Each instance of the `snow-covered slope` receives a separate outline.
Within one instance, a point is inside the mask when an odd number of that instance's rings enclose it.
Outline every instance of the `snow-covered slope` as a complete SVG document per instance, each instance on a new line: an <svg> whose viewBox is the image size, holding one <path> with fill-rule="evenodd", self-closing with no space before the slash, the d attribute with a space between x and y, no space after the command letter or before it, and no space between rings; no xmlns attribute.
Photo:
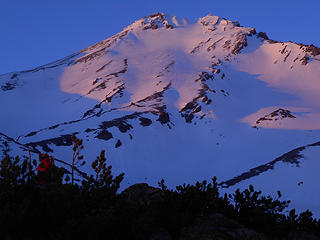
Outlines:
<svg viewBox="0 0 320 240"><path fill-rule="evenodd" d="M143 181L154 185L163 177L170 186L217 176L224 188L244 187L251 183L270 193L280 190L284 192L284 197L292 200L292 206L302 210L309 208L314 211L319 208L320 189L317 183L320 179L317 175L319 168L317 156L318 147L313 144L319 141L320 117L320 50L313 46L269 40L265 33L256 33L255 29L242 27L236 22L209 15L189 24L185 19L169 18L160 12L138 20L115 35L90 47L58 61L30 70L0 75L1 129L0 144L1 156L7 153L13 155L27 153L26 149L49 152L58 158L67 161L72 157L71 134L77 132L77 136L83 139L85 148L83 152L87 162L91 162L102 149L106 150L108 159L116 172L125 172L125 185ZM281 155L304 147L300 154L299 164L295 164L295 157L289 156L289 161L276 161ZM249 175L256 168L269 170ZM303 199L304 194L312 194L313 198ZM89 170L89 165L82 170Z"/></svg>

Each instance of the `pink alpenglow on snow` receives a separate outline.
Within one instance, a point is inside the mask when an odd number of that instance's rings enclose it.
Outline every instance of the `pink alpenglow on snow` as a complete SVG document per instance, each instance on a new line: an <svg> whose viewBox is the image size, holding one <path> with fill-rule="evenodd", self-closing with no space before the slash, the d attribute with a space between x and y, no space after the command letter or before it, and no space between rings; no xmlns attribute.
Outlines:
<svg viewBox="0 0 320 240"><path fill-rule="evenodd" d="M184 18L169 17L162 13L157 13L138 20L115 35L65 58L33 69L0 75L0 102L4 103L1 108L0 157L6 154L27 156L29 148L34 152L45 152L60 159L68 159L72 156L71 135L77 131L77 137L83 139L84 150L83 154L87 163L95 159L101 150L105 148L108 161L116 173L125 172L125 180L121 188L140 182L146 182L155 186L160 179L164 178L169 186L217 177L223 190L227 192L239 187L243 188L251 184L265 193L273 195L280 189L285 199L292 200L291 207L296 207L300 211L311 209L319 218L320 214L319 162L317 157L320 144L320 49L314 46L269 40L265 34L256 33L255 29L216 16L208 15L194 22L187 22ZM89 164L81 170L89 171Z"/></svg>

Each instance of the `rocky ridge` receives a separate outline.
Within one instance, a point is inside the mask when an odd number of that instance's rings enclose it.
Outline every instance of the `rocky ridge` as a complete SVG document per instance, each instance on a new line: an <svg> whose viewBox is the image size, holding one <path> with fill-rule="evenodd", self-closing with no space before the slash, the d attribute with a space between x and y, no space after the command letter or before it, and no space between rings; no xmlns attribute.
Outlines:
<svg viewBox="0 0 320 240"><path fill-rule="evenodd" d="M115 168L128 173L128 185L146 179L153 183L163 177L170 178L173 184L217 175L224 183L235 178L239 180L235 185L247 180L254 181L266 173L260 169L276 170L278 165L269 165L279 156L314 142L318 142L319 118L318 106L319 88L317 81L319 65L319 48L290 42L280 42L269 39L266 33L257 33L255 29L242 26L237 22L210 15L191 23L175 18L170 18L162 13L156 13L136 21L115 35L65 58L33 69L0 75L0 101L8 103L2 110L3 118L1 122L1 156L7 154L27 156L29 150L35 153L44 151L56 155L58 159L66 159L70 156L71 134L75 132L86 144L87 159L93 159L96 152L106 149ZM303 171L302 166L309 163L316 164L314 157L310 155L310 161L304 161L294 167ZM250 178L235 177L249 172ZM305 148L315 152L317 147ZM260 174L252 174L256 167ZM184 165L182 171L178 162Z"/></svg>

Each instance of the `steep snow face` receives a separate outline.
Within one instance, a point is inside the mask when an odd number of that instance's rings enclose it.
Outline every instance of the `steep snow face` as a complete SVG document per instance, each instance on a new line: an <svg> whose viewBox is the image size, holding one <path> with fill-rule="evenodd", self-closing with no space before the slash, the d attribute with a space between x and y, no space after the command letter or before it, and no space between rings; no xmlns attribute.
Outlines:
<svg viewBox="0 0 320 240"><path fill-rule="evenodd" d="M277 43L270 41L264 41L261 46L253 50L244 51L237 56L237 61L236 68L251 74L258 74L257 78L265 82L277 91L290 94L297 98L284 102L284 101L277 103L280 105L260 109L256 112L242 120L252 125L259 125L260 127L311 130L320 128L319 120L320 114L320 81L319 77L320 71L320 53L318 49L307 46L295 44L290 42L282 43ZM279 122L273 121L266 121L261 124L257 124L257 118L270 113L271 109L284 108L292 112L296 112L297 117L293 118L287 118Z"/></svg>
<svg viewBox="0 0 320 240"><path fill-rule="evenodd" d="M236 22L209 15L201 18L196 23L175 17L169 18L160 12L138 20L115 35L68 57L35 69L0 75L1 128L0 133L0 158L6 154L27 156L27 150L37 153L45 151L67 162L72 154L71 134L77 131L77 136L84 140L83 156L89 164L105 148L107 157L115 172L125 172L125 180L122 187L139 182L147 182L154 185L163 177L169 186L217 177L227 192L238 186L244 187L251 183L271 193L276 189L284 192L284 198L290 198L300 210L320 208L316 201L320 196L319 186L311 182L319 182L318 165L314 157L318 149L314 143L319 141L320 112L319 97L319 49L315 47L268 40L265 34L257 34L253 28L242 27ZM295 155L290 152L307 150L300 154L299 164L295 165ZM300 200L305 192L311 195L310 200ZM90 164L82 169L90 171ZM296 184L304 180L309 184Z"/></svg>
<svg viewBox="0 0 320 240"><path fill-rule="evenodd" d="M320 216L319 204L320 200L320 196L317 191L318 190L314 181L318 178L317 173L314 169L320 169L320 162L318 157L320 153L320 142L316 142L316 143L300 147L289 152L273 161L255 168L222 184L229 185L228 191L238 188L243 190L249 187L250 184L253 184L257 190L261 190L266 194L273 196L276 196L276 191L280 189L283 195L288 199L295 199L290 205L291 208L295 208L299 211L310 208L316 216ZM269 181L269 185L265 183Z"/></svg>
<svg viewBox="0 0 320 240"><path fill-rule="evenodd" d="M119 96L126 100L122 101L122 107L133 108L137 111L152 110L148 108L128 107L132 103L137 103L157 92L161 92L169 86L177 93L178 97L174 103L168 102L180 110L198 96L200 90L204 88L203 83L197 80L202 72L212 71L213 67L239 50L246 45L246 35L252 34L254 30L250 28L237 27L234 23L214 16L208 16L201 19L196 23L184 26L176 26L170 25L163 15L157 15L136 22L122 31L117 37L91 48L86 51L86 55L77 60L75 64L65 68L60 84L63 91L88 97L103 102L110 102Z"/></svg>

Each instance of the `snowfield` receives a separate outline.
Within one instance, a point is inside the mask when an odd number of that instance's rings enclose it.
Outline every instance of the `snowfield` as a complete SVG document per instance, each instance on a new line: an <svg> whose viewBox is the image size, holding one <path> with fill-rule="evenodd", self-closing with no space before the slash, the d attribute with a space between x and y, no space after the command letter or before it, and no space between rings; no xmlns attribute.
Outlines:
<svg viewBox="0 0 320 240"><path fill-rule="evenodd" d="M278 42L268 39L265 34L258 33L252 28L243 27L238 23L210 15L204 17L193 23L174 17L170 19L160 12L140 19L113 36L63 59L34 69L0 75L1 126L0 131L0 158L6 154L28 156L28 148L33 152L47 152L67 162L72 159L71 134L77 131L77 136L85 141L83 154L88 164L81 169L89 172L91 163L103 148L115 173L126 172L122 188L143 181L155 186L163 177L169 186L217 177L223 190L228 192L238 188L244 188L251 184L267 193L275 196L277 190L281 190L284 199L292 200L291 206L301 211L311 209L319 218L320 214L319 160L320 122L320 48L289 42Z"/></svg>

